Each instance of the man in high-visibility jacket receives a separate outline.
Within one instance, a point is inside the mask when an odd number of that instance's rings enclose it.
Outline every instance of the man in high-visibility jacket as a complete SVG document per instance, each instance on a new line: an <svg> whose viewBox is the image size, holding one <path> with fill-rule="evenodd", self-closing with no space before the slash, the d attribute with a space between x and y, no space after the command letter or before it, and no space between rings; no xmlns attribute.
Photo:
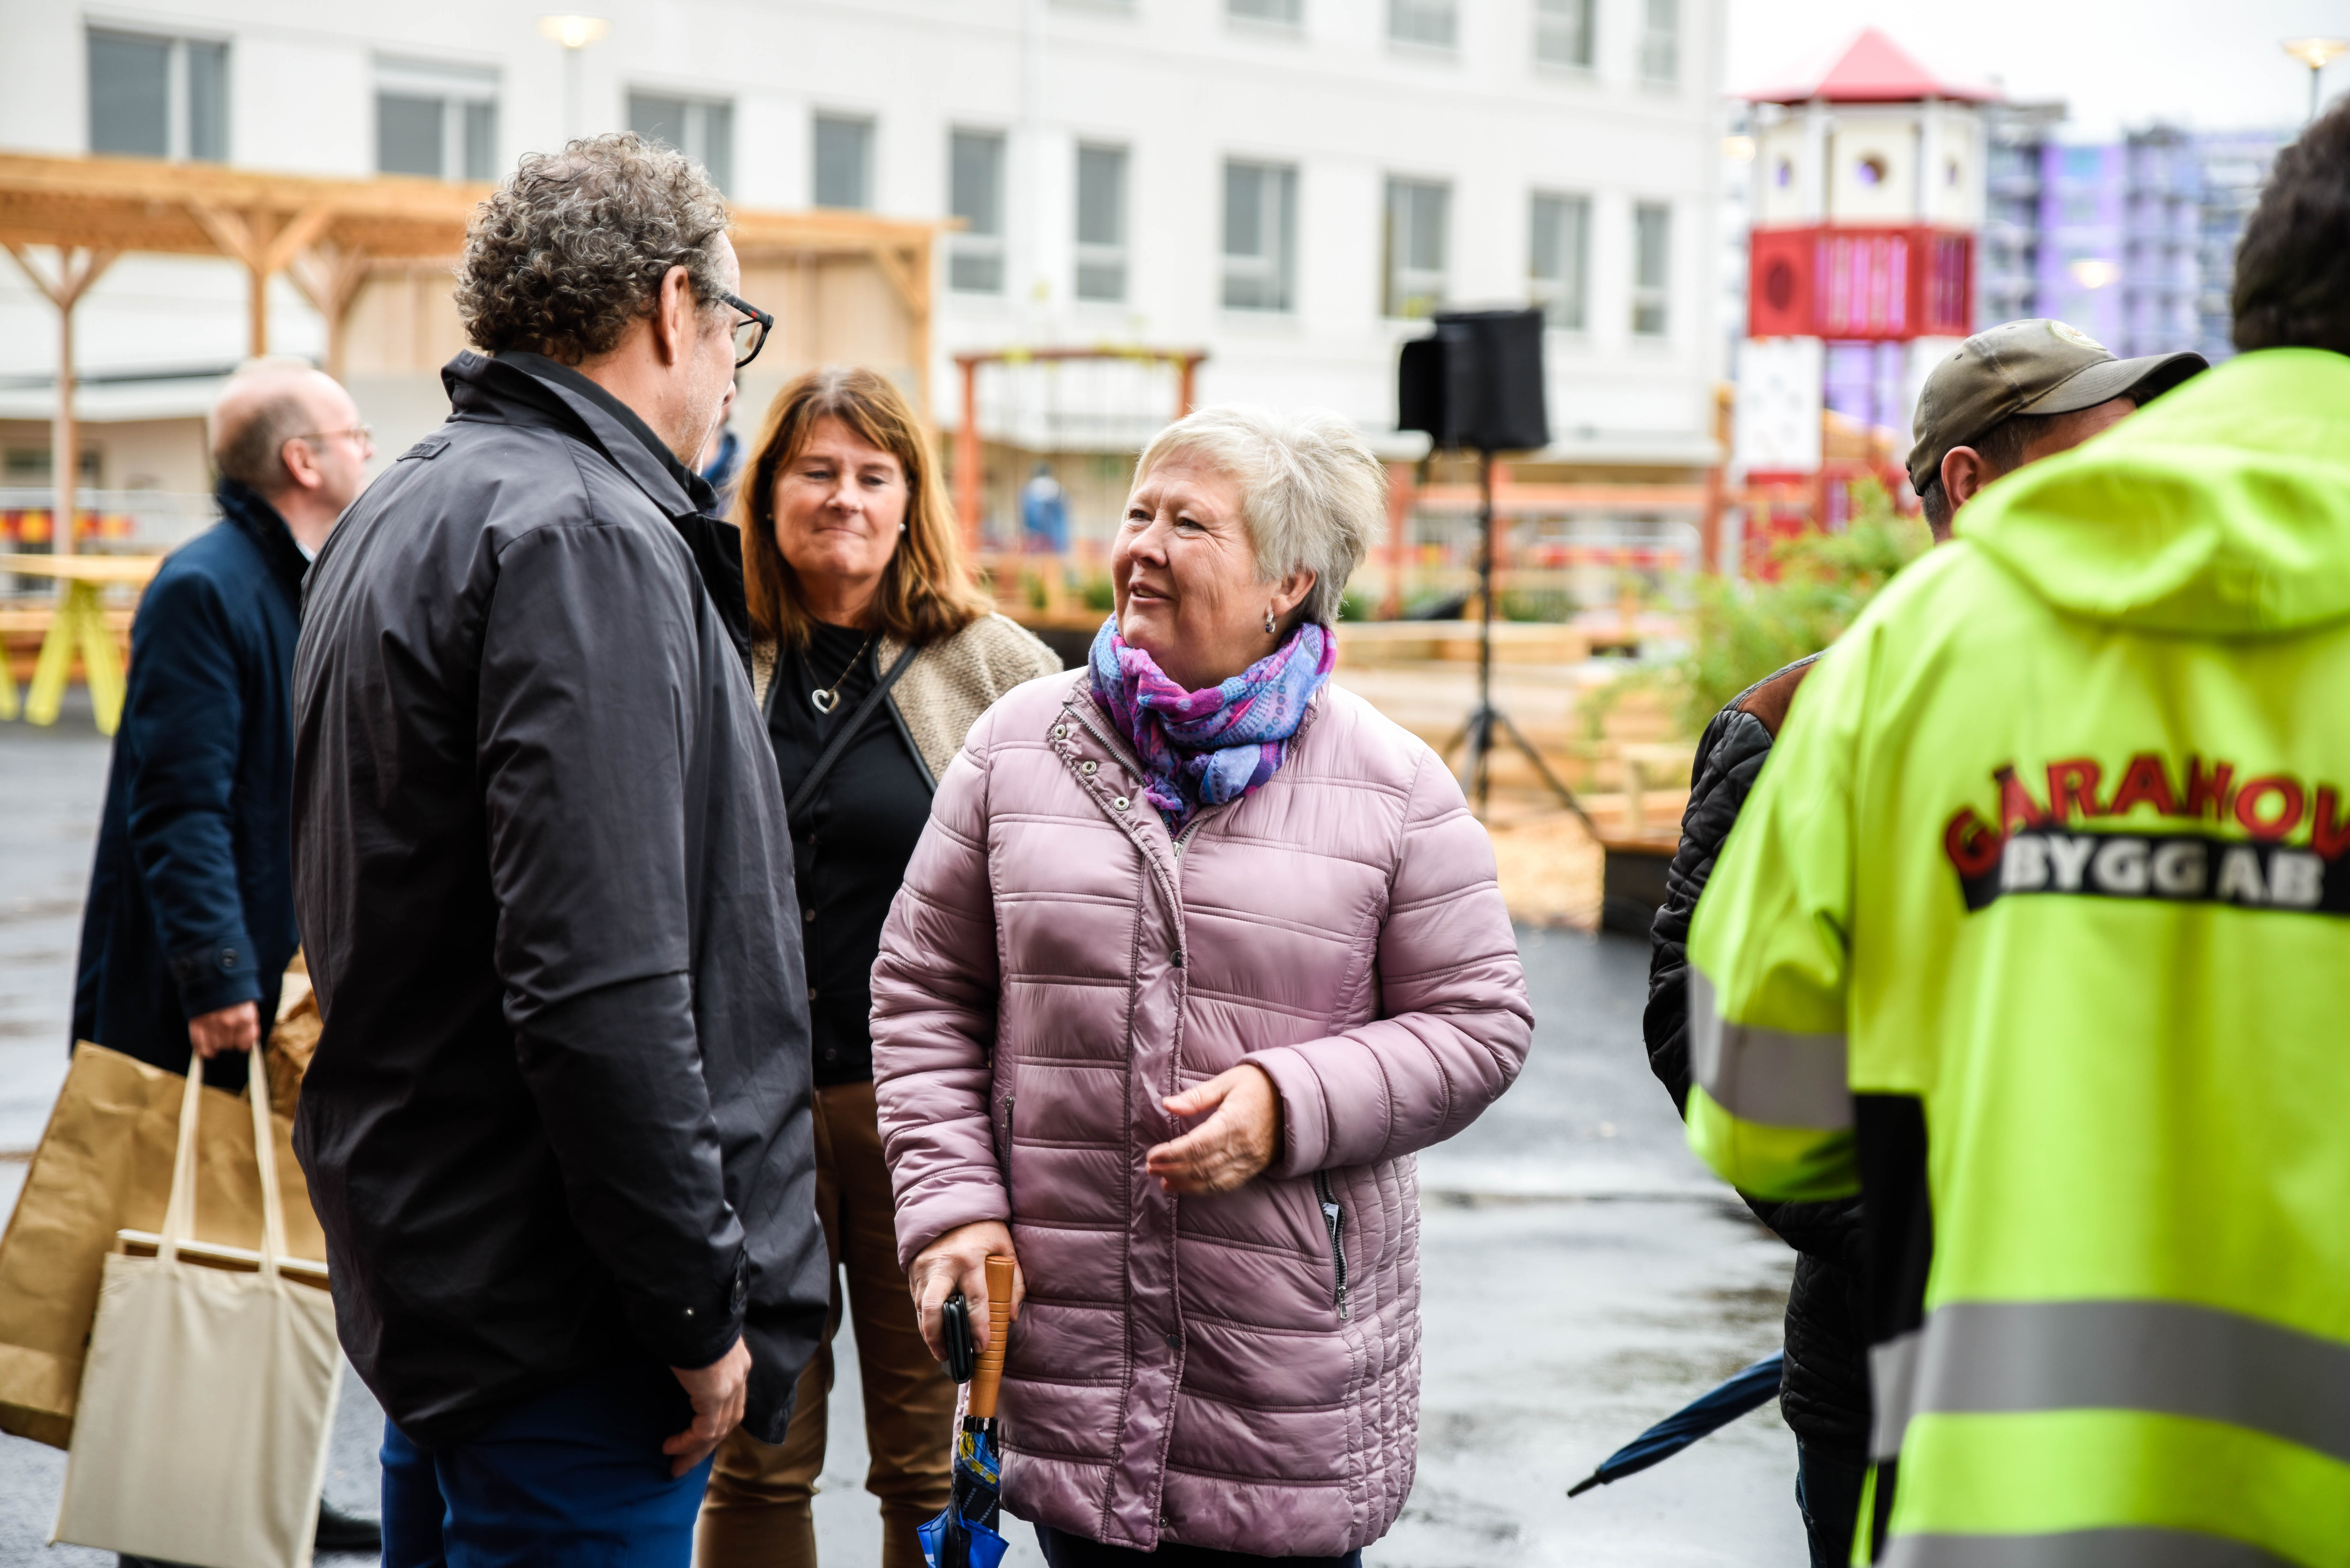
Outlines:
<svg viewBox="0 0 2350 1568"><path fill-rule="evenodd" d="M1871 1278L1872 1471L1854 1558L1908 1568L2093 1568L2350 1564L2350 105L2283 152L2237 261L2239 357L2076 450L2003 479L1968 504L1957 537L1892 583L1811 673L1696 912L1690 940L1691 1144L1741 1189L1775 1199L1863 1193Z"/></svg>

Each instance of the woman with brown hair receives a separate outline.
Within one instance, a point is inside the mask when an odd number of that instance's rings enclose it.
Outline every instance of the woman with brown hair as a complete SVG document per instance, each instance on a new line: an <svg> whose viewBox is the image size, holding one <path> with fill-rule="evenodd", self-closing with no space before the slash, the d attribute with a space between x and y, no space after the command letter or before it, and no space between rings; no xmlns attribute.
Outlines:
<svg viewBox="0 0 2350 1568"><path fill-rule="evenodd" d="M831 1255L832 1303L824 1341L802 1378L785 1441L771 1449L737 1431L720 1447L700 1522L698 1562L705 1568L816 1563L811 1500L824 1458L831 1342L846 1305L855 1329L869 1456L867 1488L881 1501L884 1568L919 1568L918 1524L948 1502L954 1386L924 1345L897 1255L892 1194L877 1123L868 1028L870 975L882 926L929 815L931 794L976 718L1003 692L1062 668L1049 649L993 607L971 584L923 431L893 385L871 370L827 368L795 379L769 407L735 497L754 641L754 683L775 753L793 842L811 1016L817 1210Z"/></svg>

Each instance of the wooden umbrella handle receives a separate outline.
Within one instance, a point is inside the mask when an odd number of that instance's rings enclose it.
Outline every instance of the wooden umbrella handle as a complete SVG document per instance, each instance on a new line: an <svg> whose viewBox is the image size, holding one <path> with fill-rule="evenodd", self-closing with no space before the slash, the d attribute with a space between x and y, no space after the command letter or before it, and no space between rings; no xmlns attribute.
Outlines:
<svg viewBox="0 0 2350 1568"><path fill-rule="evenodd" d="M990 1304L987 1345L979 1356L971 1386L967 1413L972 1418L989 1419L995 1416L999 1386L1003 1371L1014 1285L1014 1261L1011 1256L991 1255L985 1261L986 1281Z"/></svg>

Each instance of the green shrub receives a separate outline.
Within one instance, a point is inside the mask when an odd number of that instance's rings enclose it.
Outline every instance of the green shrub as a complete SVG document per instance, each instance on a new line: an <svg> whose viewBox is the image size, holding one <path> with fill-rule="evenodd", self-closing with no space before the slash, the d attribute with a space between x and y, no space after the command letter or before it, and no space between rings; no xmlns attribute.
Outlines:
<svg viewBox="0 0 2350 1568"><path fill-rule="evenodd" d="M1881 487L1866 481L1854 487L1855 515L1843 534L1806 533L1773 547L1779 576L1773 583L1708 577L1699 584L1691 622L1691 649L1677 670L1682 726L1693 736L1744 689L1794 660L1821 650L1835 641L1890 578L1924 551L1930 540L1921 522L1898 516Z"/></svg>

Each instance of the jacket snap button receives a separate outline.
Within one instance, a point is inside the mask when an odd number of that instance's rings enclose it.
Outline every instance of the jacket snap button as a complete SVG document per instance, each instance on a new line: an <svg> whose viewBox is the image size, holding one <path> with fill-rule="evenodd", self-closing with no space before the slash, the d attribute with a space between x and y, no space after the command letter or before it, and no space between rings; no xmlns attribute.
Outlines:
<svg viewBox="0 0 2350 1568"><path fill-rule="evenodd" d="M1128 809L1130 803L1129 798L1124 795L1120 795L1114 798L1113 805L1115 809L1122 812Z"/></svg>
<svg viewBox="0 0 2350 1568"><path fill-rule="evenodd" d="M1066 739L1069 732L1067 724L1057 724L1053 727L1052 733L1054 739L1058 740Z"/></svg>
<svg viewBox="0 0 2350 1568"><path fill-rule="evenodd" d="M1095 761L1087 760L1081 763L1079 770L1084 776L1091 777L1098 772L1098 764Z"/></svg>

